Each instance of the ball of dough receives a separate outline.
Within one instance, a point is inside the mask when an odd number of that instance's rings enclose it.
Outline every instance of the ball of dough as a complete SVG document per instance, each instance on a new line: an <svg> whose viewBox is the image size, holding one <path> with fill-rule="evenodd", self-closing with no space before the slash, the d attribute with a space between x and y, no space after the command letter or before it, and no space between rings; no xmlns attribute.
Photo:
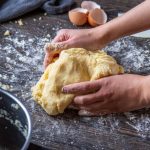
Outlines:
<svg viewBox="0 0 150 150"><path fill-rule="evenodd" d="M38 102L49 115L56 115L63 112L72 101L75 95L71 94L66 94L62 93L62 87L66 85L79 82L96 80L107 76L119 74L124 72L124 68L117 64L117 63L114 58L108 55L103 51L88 51L82 48L70 48L72 49L65 50L60 53L59 58L48 66L41 78L38 82L33 88L32 94L34 99Z"/></svg>

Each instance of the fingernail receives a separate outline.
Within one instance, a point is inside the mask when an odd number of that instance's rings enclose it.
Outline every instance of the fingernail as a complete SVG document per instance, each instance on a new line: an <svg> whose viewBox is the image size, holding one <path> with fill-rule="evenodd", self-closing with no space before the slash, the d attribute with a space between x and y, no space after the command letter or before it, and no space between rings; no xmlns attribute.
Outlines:
<svg viewBox="0 0 150 150"><path fill-rule="evenodd" d="M62 91L63 93L67 93L68 92L66 88L64 87L63 86Z"/></svg>

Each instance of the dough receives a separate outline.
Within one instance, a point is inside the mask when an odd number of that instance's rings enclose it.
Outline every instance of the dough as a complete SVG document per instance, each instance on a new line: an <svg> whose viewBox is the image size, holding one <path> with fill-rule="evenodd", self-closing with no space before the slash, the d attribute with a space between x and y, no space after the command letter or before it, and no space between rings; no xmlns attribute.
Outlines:
<svg viewBox="0 0 150 150"><path fill-rule="evenodd" d="M47 68L39 81L33 89L33 94L32 92L33 97L43 108L49 115L56 115L60 113L63 113L65 109L72 101L75 95L71 94L66 94L62 93L62 86L70 84L79 82L96 80L107 76L119 74L124 72L123 68L119 65L117 63L112 57L108 55L103 51L88 51L82 48L70 48L72 49L65 50L60 53L59 58L49 65Z"/></svg>

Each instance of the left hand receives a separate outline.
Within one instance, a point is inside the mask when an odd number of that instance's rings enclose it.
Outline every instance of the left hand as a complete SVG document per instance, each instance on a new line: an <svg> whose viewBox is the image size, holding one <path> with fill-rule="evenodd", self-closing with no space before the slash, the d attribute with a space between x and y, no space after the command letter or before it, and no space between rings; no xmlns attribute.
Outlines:
<svg viewBox="0 0 150 150"><path fill-rule="evenodd" d="M150 102L146 99L145 95L145 91L150 91L143 85L147 82L145 82L145 77L143 76L137 75L126 74L122 75L118 75L107 77L94 81L89 81L80 83L76 83L71 85L68 85L63 88L63 92L66 93L71 93L77 95L74 99L74 105L81 109L79 112L80 115L85 115L87 114L84 114L85 111L89 112L87 115L99 115L106 114L124 112L140 109L145 107L150 106Z"/></svg>
<svg viewBox="0 0 150 150"><path fill-rule="evenodd" d="M96 50L101 49L107 45L109 41L108 40L108 29L104 26L100 26L100 27L89 29L63 29L58 32L56 36L52 41L53 45L54 43L56 47L58 47L57 51L58 50L62 50L72 48L84 48L88 50ZM52 59L50 51L49 52L49 47L45 47L46 53L44 60L44 67L46 68L50 63Z"/></svg>

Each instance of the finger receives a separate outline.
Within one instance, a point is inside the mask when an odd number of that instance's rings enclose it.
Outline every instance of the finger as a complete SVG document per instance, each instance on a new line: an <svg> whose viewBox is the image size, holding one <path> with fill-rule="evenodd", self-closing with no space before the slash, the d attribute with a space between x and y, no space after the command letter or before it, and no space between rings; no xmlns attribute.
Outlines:
<svg viewBox="0 0 150 150"><path fill-rule="evenodd" d="M71 104L67 107L70 109L79 110L79 107L78 107L74 105Z"/></svg>
<svg viewBox="0 0 150 150"><path fill-rule="evenodd" d="M101 101L103 102L97 102L92 104L86 105L78 105L79 108L83 110L86 110L92 112L96 112L94 111L99 112L103 111L101 110L106 110L110 111L110 107L106 101Z"/></svg>
<svg viewBox="0 0 150 150"><path fill-rule="evenodd" d="M45 44L44 49L46 54L44 60L44 66L45 70L46 68L52 61L55 56L56 53L56 55L59 54L62 50L67 49L73 47L73 46L70 41L66 42L54 43L49 43Z"/></svg>
<svg viewBox="0 0 150 150"><path fill-rule="evenodd" d="M46 52L44 59L44 68L46 69L49 64L52 63L53 60L56 54L59 54L56 52Z"/></svg>
<svg viewBox="0 0 150 150"><path fill-rule="evenodd" d="M63 42L65 40L63 36L64 35L57 35L52 41L52 43Z"/></svg>
<svg viewBox="0 0 150 150"><path fill-rule="evenodd" d="M44 68L45 70L50 63L51 63L51 60L48 54L46 54L44 58Z"/></svg>
<svg viewBox="0 0 150 150"><path fill-rule="evenodd" d="M102 99L100 99L100 97L98 93L97 92L95 93L85 95L77 96L74 98L74 103L78 105L87 105L92 104L99 101L105 101Z"/></svg>
<svg viewBox="0 0 150 150"><path fill-rule="evenodd" d="M63 50L68 49L69 45L69 41L65 41L63 42L59 42L55 43L57 49L59 50Z"/></svg>
<svg viewBox="0 0 150 150"><path fill-rule="evenodd" d="M56 51L67 48L67 44L68 46L67 42L61 42L57 43L46 43L44 47L45 54L46 53L50 53L54 51Z"/></svg>
<svg viewBox="0 0 150 150"><path fill-rule="evenodd" d="M78 113L78 115L83 116L101 116L111 114L109 111L104 110L100 112L91 112L84 110L80 110Z"/></svg>
<svg viewBox="0 0 150 150"><path fill-rule="evenodd" d="M63 37L64 35L61 31L60 29L56 34L56 35L52 41L52 43L61 42L62 42Z"/></svg>
<svg viewBox="0 0 150 150"><path fill-rule="evenodd" d="M52 43L62 42L68 40L69 38L68 34L66 33L68 33L68 29L62 29L58 31L56 36L55 37L52 41Z"/></svg>
<svg viewBox="0 0 150 150"><path fill-rule="evenodd" d="M62 44L60 43L58 44L54 43L56 44L48 43L46 45L45 43L44 50L46 54L45 53L44 64L44 68L46 69L48 65L52 62L55 56L55 55L59 55L59 54L61 50L62 49L66 47Z"/></svg>
<svg viewBox="0 0 150 150"><path fill-rule="evenodd" d="M79 110L78 104L77 106L74 102L75 101L72 101L68 108L73 109Z"/></svg>
<svg viewBox="0 0 150 150"><path fill-rule="evenodd" d="M100 89L100 85L98 81L85 81L87 82L76 83L69 85L64 86L62 90L64 93L79 94L85 94L96 91Z"/></svg>

